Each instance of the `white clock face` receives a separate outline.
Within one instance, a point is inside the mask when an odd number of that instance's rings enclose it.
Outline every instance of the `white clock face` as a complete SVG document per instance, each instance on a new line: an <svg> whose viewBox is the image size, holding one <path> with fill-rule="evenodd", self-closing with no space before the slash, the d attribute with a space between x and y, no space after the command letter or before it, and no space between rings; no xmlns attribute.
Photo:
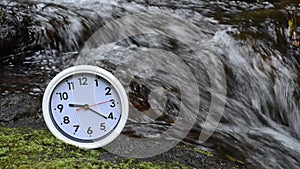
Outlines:
<svg viewBox="0 0 300 169"><path fill-rule="evenodd" d="M59 74L51 81L46 90L43 101L43 110L46 123L51 132L57 137L62 140L72 144L87 148L95 148L107 144L117 137L125 125L128 113L128 103L126 94L124 89L118 80L110 73L98 67L84 65L82 66L78 66L67 69Z"/></svg>

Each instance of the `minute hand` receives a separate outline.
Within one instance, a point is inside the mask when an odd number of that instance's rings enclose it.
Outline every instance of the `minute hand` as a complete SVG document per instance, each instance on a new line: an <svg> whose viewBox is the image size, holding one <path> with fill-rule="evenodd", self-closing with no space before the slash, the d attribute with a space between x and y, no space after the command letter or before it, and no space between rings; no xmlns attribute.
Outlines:
<svg viewBox="0 0 300 169"><path fill-rule="evenodd" d="M107 119L107 117L100 113L89 107L88 108L88 109L97 114L101 116L106 119Z"/></svg>

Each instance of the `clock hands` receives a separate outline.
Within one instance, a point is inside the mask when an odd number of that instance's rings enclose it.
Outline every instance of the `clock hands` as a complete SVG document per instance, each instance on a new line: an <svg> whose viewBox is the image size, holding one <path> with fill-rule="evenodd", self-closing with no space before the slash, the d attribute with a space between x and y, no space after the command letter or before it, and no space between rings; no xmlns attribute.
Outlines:
<svg viewBox="0 0 300 169"><path fill-rule="evenodd" d="M110 102L110 100L101 102L91 105L90 106L86 104L88 107L92 107L96 106ZM76 111L79 111L83 109L88 109L84 107L86 106L85 105L70 104L76 106L78 106L76 107L80 107L81 108L77 108ZM70 105L69 103L70 108L71 107L73 106L71 106Z"/></svg>
<svg viewBox="0 0 300 169"><path fill-rule="evenodd" d="M97 111L96 111L90 107L92 107L95 106L109 102L110 101L106 101L102 102L99 103L95 104L94 104L90 106L87 104L69 104L69 107L80 107L76 109L76 111L85 110L90 110L95 113L101 116L106 119L107 119L107 117Z"/></svg>

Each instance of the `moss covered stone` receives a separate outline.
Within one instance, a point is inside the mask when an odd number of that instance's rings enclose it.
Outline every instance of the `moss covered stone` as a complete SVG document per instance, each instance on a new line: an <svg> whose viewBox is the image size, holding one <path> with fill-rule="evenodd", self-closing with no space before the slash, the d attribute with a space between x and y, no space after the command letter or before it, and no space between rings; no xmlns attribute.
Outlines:
<svg viewBox="0 0 300 169"><path fill-rule="evenodd" d="M184 145L179 145L169 151L157 156L144 159L137 159L118 157L102 149L86 150L65 143L55 138L48 130L44 130L27 128L8 128L0 127L0 168L48 168L102 168L116 168L129 169L133 168L148 169L179 168L183 169L194 168L244 168L244 166L238 163L221 159L209 152L188 146Z"/></svg>
<svg viewBox="0 0 300 169"><path fill-rule="evenodd" d="M116 158L111 161L105 159L101 156L108 153L102 149L90 150L82 149L65 143L55 138L49 131L24 128L6 128L0 127L0 168L123 168L121 169L140 168L144 169L149 168L161 169L159 168L192 168L190 167L183 166L175 162L158 162L140 161L133 159L122 159Z"/></svg>

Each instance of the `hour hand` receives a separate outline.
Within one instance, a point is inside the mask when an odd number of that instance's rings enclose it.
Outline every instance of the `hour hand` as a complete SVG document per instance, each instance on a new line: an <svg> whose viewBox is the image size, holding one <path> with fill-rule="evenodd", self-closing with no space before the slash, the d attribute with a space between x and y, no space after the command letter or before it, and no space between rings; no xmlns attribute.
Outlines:
<svg viewBox="0 0 300 169"><path fill-rule="evenodd" d="M86 105L78 104L69 104L69 107L82 107L82 108L86 107Z"/></svg>

